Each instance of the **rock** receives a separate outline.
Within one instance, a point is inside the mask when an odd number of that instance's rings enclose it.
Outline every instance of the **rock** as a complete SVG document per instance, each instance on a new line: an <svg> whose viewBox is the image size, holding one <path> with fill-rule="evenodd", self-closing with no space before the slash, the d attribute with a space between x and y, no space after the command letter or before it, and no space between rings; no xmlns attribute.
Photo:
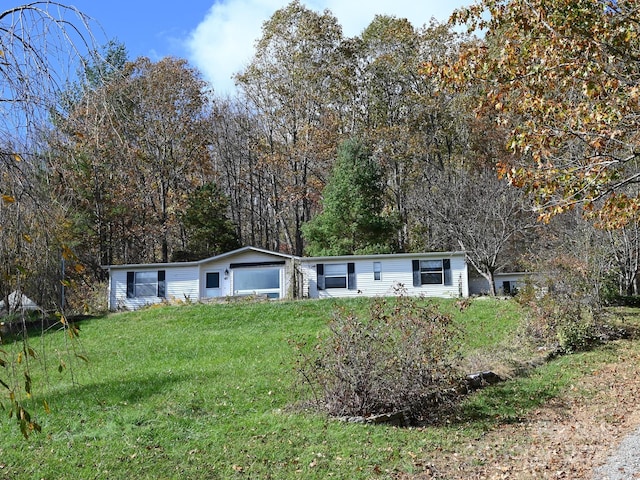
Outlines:
<svg viewBox="0 0 640 480"><path fill-rule="evenodd" d="M393 426L404 427L410 426L410 422L405 412L403 411L367 416L353 416L341 417L340 420L351 423L376 424L385 424Z"/></svg>
<svg viewBox="0 0 640 480"><path fill-rule="evenodd" d="M466 385L468 390L470 391L482 388L488 385L496 384L502 381L501 377L495 373L491 371L486 371L482 372L479 372L467 375L465 379Z"/></svg>

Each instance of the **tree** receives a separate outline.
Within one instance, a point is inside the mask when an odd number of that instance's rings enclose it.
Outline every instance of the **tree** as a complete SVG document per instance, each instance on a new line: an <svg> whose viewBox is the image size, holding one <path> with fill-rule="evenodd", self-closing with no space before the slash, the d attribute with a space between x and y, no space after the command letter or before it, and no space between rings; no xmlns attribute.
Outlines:
<svg viewBox="0 0 640 480"><path fill-rule="evenodd" d="M259 139L252 147L258 160L258 166L269 180L268 184L271 215L279 221L277 238L272 239L271 249L279 250L281 241L284 249L299 256L303 252L302 224L309 220L325 178L329 160L334 153L338 129L336 122L337 115L331 101L336 84L332 73L338 64L339 48L343 33L335 17L326 11L321 14L310 11L295 0L277 12L264 24L262 36L257 43L255 55L245 70L235 78L245 100L258 117Z"/></svg>
<svg viewBox="0 0 640 480"><path fill-rule="evenodd" d="M231 220L238 228L238 238L240 243L268 249L278 245L279 219L273 213L272 188L272 176L267 168L263 167L259 157L259 151L251 147L260 144L259 117L251 111L249 106L236 99L228 99L214 98L210 124L211 131L213 175L221 189L229 199Z"/></svg>
<svg viewBox="0 0 640 480"><path fill-rule="evenodd" d="M606 226L622 225L640 212L640 196L626 189L639 181L638 158L640 139L638 122L640 66L636 55L640 48L640 12L635 1L555 0L512 0L504 1L482 0L473 6L453 13L451 23L467 24L470 30L484 31L484 39L467 44L456 63L443 73L458 89L475 84L483 91L479 112L498 112L497 122L510 128L507 145L519 158L501 164L500 172L515 185L529 189L536 198L541 218L547 220L553 215L579 205L590 211Z"/></svg>
<svg viewBox="0 0 640 480"><path fill-rule="evenodd" d="M536 226L536 221L527 207L527 203L521 191L511 186L504 180L499 179L493 169L470 170L449 168L441 171L432 170L427 173L430 187L423 196L422 207L432 216L439 219L441 231L449 240L448 249L457 247L466 252L467 259L477 272L486 279L490 287L490 294L495 295L494 275L501 267L514 264L517 260L519 245L524 245L527 232Z"/></svg>
<svg viewBox="0 0 640 480"><path fill-rule="evenodd" d="M387 253L396 250L393 240L396 230L396 223L383 212L384 198L384 184L381 170L370 152L362 142L352 139L344 142L339 148L338 157L329 180L323 192L323 211L302 227L307 245L307 251L311 256L375 253Z"/></svg>
<svg viewBox="0 0 640 480"><path fill-rule="evenodd" d="M191 260L201 259L239 248L240 244L237 233L237 228L229 219L227 215L229 200L215 183L207 183L190 194L187 207L181 218L186 232L187 242L187 250L183 256Z"/></svg>
<svg viewBox="0 0 640 480"><path fill-rule="evenodd" d="M60 235L60 209L55 198L49 196L41 181L45 162L42 145L43 133L50 119L50 112L56 108L60 86L68 80L66 69L76 61L85 49L92 51L93 40L89 27L89 19L75 8L55 2L35 2L8 9L0 13L0 56L2 60L0 71L0 102L3 107L0 125L3 140L0 149L0 218L2 225L0 232L1 253L3 262L2 289L21 289L37 279L50 268L52 252L70 257L71 253ZM30 363L36 357L25 331L20 342L16 342L16 350L8 346L0 351L0 386L6 394L7 403L0 401L0 408L10 410L9 418L15 418L24 437L41 428L26 407L26 400L32 396L32 385ZM20 319L26 326L26 318L23 312ZM62 328L68 328L68 321L60 324ZM56 302L62 312L63 306Z"/></svg>
<svg viewBox="0 0 640 480"><path fill-rule="evenodd" d="M466 150L466 134L457 96L438 95L436 79L420 76L420 65L427 59L436 64L444 63L454 58L462 36L448 26L434 22L418 29L405 19L378 15L354 41L353 54L356 58L352 74L354 87L354 133L367 139L380 160L387 187L387 207L397 215L401 224L397 240L400 249L404 251L424 248L425 217L415 201L422 189L424 169L436 165L442 168L450 162L459 160Z"/></svg>
<svg viewBox="0 0 640 480"><path fill-rule="evenodd" d="M185 249L178 213L184 209L190 192L208 181L211 168L210 133L210 105L205 86L198 73L183 60L167 58L155 63L143 57L133 62L126 62L119 73L115 72L100 86L83 90L83 96L58 123L57 156L55 183L61 194L67 195L73 208L76 234L89 263L98 272L100 265L122 262L168 261L173 251Z"/></svg>

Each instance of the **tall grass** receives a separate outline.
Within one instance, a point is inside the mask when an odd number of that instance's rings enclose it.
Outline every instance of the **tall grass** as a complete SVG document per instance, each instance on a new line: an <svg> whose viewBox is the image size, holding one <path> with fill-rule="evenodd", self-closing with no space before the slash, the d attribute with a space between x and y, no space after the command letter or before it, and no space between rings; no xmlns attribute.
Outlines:
<svg viewBox="0 0 640 480"><path fill-rule="evenodd" d="M297 401L294 342L313 340L323 331L334 304L331 300L157 307L135 312L113 314L81 323L82 352L90 362L79 359L60 373L54 368L45 371L33 365L34 405L44 432L24 440L10 420L0 422L0 479L71 479L134 478L138 479L317 478L369 478L419 470L440 450L453 451L502 418L515 417L545 400L525 390L559 392L572 375L570 367L540 378L531 377L480 392L466 402L457 421L439 426L411 429L343 423L289 407ZM456 317L469 333L465 351L474 352L506 342L518 328L518 308L513 302L475 302ZM32 340L38 352L51 358L68 347L61 332L53 332ZM52 410L47 415L39 405L45 396ZM358 300L351 305L366 307L366 300ZM442 305L456 311L453 300ZM518 404L520 396L533 400ZM554 389L548 389L547 381L554 381Z"/></svg>

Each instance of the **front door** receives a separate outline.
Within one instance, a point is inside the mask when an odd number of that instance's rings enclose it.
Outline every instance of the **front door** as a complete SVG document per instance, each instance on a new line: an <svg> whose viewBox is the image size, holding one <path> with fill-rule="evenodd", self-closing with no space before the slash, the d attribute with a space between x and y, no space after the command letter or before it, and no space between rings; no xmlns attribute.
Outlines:
<svg viewBox="0 0 640 480"><path fill-rule="evenodd" d="M216 297L221 296L221 275L220 271L209 271L205 273L205 297Z"/></svg>

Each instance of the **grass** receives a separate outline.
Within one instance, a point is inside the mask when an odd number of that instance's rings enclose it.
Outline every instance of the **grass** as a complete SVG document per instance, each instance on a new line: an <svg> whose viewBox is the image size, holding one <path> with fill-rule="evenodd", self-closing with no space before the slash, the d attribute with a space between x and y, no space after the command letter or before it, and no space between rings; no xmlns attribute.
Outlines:
<svg viewBox="0 0 640 480"><path fill-rule="evenodd" d="M88 364L76 357L61 374L55 370L57 354L68 353L70 346L63 333L55 332L31 339L32 346L51 368L46 373L33 364L34 388L33 407L44 430L24 441L13 420L0 422L0 479L96 479L109 478L164 479L293 478L388 478L398 472L419 472L439 451L454 452L500 423L517 421L527 412L566 389L586 371L616 355L607 349L560 358L523 377L477 392L463 403L457 413L440 426L408 429L343 423L288 408L298 400L295 385L295 341L315 339L325 326L334 304L331 300L158 307L135 312L113 314L81 323L81 353L89 358ZM463 350L468 356L510 344L518 326L519 310L513 301L476 301L461 313L452 301L442 301L443 308L451 310L467 334ZM366 309L366 299L348 303L355 309ZM46 415L39 404L45 396L52 410ZM18 345L4 345L9 351Z"/></svg>

